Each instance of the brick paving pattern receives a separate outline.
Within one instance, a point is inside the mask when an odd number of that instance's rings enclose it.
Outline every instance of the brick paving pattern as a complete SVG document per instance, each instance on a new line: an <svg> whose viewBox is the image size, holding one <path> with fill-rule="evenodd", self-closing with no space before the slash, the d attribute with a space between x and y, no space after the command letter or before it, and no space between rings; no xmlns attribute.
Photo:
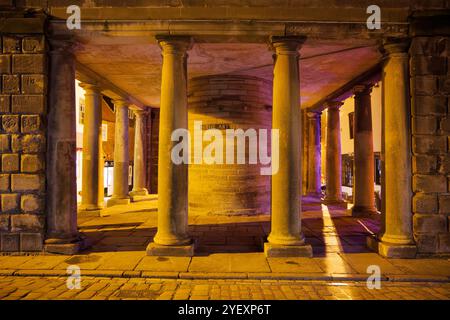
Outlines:
<svg viewBox="0 0 450 320"><path fill-rule="evenodd" d="M81 289L75 289L69 290L66 285L66 277L13 277L5 276L0 278L0 299L10 300L25 299L39 300L66 299L74 299L115 300L119 299L168 300L240 300L245 299L268 300L346 300L350 299L367 300L398 300L450 300L450 283L390 283L382 282L381 289L368 289L365 282L348 282L334 283L319 281L289 281L267 280L256 281L246 280L235 281L229 280L181 280L159 279L81 277Z"/></svg>

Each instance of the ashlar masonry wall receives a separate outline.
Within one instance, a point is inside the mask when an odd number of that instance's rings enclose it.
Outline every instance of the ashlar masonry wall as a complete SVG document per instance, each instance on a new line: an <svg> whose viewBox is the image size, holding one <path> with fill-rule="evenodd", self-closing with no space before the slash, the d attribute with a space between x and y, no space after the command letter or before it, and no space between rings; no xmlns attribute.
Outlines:
<svg viewBox="0 0 450 320"><path fill-rule="evenodd" d="M0 156L1 160L0 177L0 251L7 252L17 252L42 251L45 223L45 164L46 134L45 127L47 67L45 53L44 20L40 17L32 17L26 18L15 14L3 20L0 29L1 40L0 49Z"/></svg>
<svg viewBox="0 0 450 320"><path fill-rule="evenodd" d="M413 36L410 51L410 67L412 104L413 186L413 230L419 254L450 253L450 100L450 27L448 23L450 17L418 18L412 25Z"/></svg>

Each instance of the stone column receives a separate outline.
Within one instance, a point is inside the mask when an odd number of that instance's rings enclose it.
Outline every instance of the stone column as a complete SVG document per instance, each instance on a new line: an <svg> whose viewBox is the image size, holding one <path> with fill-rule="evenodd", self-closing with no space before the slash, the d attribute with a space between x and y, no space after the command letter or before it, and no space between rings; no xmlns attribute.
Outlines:
<svg viewBox="0 0 450 320"><path fill-rule="evenodd" d="M178 36L164 36L157 39L162 50L163 60L161 90L159 140L158 185L158 229L153 241L147 248L147 255L173 255L192 256L194 247L187 230L188 224L188 163L175 164L171 158L171 150L179 141L172 141L171 136L175 129L187 129L187 50L191 48L192 41L190 37Z"/></svg>
<svg viewBox="0 0 450 320"><path fill-rule="evenodd" d="M385 60L383 71L383 116L384 146L384 184L385 188L383 201L384 215L384 230L377 248L379 253L383 256L391 258L413 258L416 253L412 230L412 211L411 204L412 200L411 169L410 97L409 88L408 64L409 58L408 53L409 43L402 40L384 44ZM369 241L369 246L373 246L375 241Z"/></svg>
<svg viewBox="0 0 450 320"><path fill-rule="evenodd" d="M311 246L305 244L304 236L301 232L300 206L301 202L300 186L301 182L301 169L300 146L301 136L299 63L299 55L298 51L305 39L304 37L272 37L272 46L275 51L275 58L273 88L273 105L272 128L279 131L279 145L272 144L272 154L275 147L279 150L279 170L272 175L271 227L271 231L264 248L267 257L280 256L312 256Z"/></svg>
<svg viewBox="0 0 450 320"><path fill-rule="evenodd" d="M354 120L354 167L353 206L351 210L353 216L366 216L378 213L375 205L374 182L374 164L373 141L371 105L371 98L372 84L368 85L361 85L355 86L353 90L354 94L355 107Z"/></svg>
<svg viewBox="0 0 450 320"><path fill-rule="evenodd" d="M343 204L345 203L342 198L342 192L341 188L342 184L341 177L342 173L341 162L341 143L340 120L339 108L344 104L341 102L327 102L326 107L328 108L327 115L327 135L326 158L326 194L324 203L329 204Z"/></svg>
<svg viewBox="0 0 450 320"><path fill-rule="evenodd" d="M134 181L133 185L133 189L130 193L131 198L132 196L133 201L144 200L148 198L148 191L145 186L146 186L146 179L145 150L145 140L146 132L145 128L146 124L146 112L142 110L133 110L135 117L135 128L134 151L134 158L133 177Z"/></svg>
<svg viewBox="0 0 450 320"><path fill-rule="evenodd" d="M49 59L51 73L49 77L48 128L47 152L48 156L47 177L47 231L45 243L45 250L52 253L73 254L80 250L84 244L77 230L77 202L76 179L76 115L75 92L75 69L71 43L60 39L51 39Z"/></svg>
<svg viewBox="0 0 450 320"><path fill-rule="evenodd" d="M308 120L308 129L309 133L308 135L309 139L308 146L308 165L307 194L311 196L317 197L321 196L321 132L321 112L307 112Z"/></svg>
<svg viewBox="0 0 450 320"><path fill-rule="evenodd" d="M100 88L94 84L82 83L81 86L85 91L85 110L83 128L83 141L82 174L82 197L80 210L101 210L104 203L103 169L104 163L102 151L102 119L101 96Z"/></svg>
<svg viewBox="0 0 450 320"><path fill-rule="evenodd" d="M128 103L124 100L118 99L114 100L115 116L115 129L114 152L114 160L113 193L112 197L108 200L107 205L108 207L119 204L130 204L128 179L129 165L129 126Z"/></svg>

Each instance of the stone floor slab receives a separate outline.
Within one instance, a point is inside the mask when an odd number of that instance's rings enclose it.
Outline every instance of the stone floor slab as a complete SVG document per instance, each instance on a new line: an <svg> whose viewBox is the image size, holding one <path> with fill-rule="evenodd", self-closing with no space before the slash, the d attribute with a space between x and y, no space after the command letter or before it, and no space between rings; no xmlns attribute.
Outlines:
<svg viewBox="0 0 450 320"><path fill-rule="evenodd" d="M138 264L146 255L145 251L125 251L123 252L116 252L112 253L110 257L101 264L97 269L110 270L134 270Z"/></svg>
<svg viewBox="0 0 450 320"><path fill-rule="evenodd" d="M320 273L324 271L317 262L317 261L310 258L302 257L293 257L289 258L267 258L270 268L274 273Z"/></svg>
<svg viewBox="0 0 450 320"><path fill-rule="evenodd" d="M149 256L145 256L139 263L134 270L147 271L158 271L179 272L187 272L191 258L189 257L165 257Z"/></svg>
<svg viewBox="0 0 450 320"><path fill-rule="evenodd" d="M207 256L193 256L189 269L190 272L270 272L270 268L263 253L238 253L232 254L219 253L215 254L211 254Z"/></svg>

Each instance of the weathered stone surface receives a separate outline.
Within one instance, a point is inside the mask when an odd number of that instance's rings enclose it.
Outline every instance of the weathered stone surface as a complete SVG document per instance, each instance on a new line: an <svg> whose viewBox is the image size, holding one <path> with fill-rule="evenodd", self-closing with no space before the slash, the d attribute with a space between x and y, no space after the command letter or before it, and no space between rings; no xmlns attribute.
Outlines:
<svg viewBox="0 0 450 320"><path fill-rule="evenodd" d="M21 37L11 36L4 36L3 39L3 53L20 53L22 49L21 42Z"/></svg>
<svg viewBox="0 0 450 320"><path fill-rule="evenodd" d="M0 95L0 113L9 113L10 111L10 96L8 95Z"/></svg>
<svg viewBox="0 0 450 320"><path fill-rule="evenodd" d="M427 193L432 192L446 192L447 190L446 181L446 177L442 175L413 175L413 190L416 192L423 192Z"/></svg>
<svg viewBox="0 0 450 320"><path fill-rule="evenodd" d="M44 162L42 156L38 155L33 155L25 154L21 156L21 171L25 173L33 173L41 171L44 167Z"/></svg>
<svg viewBox="0 0 450 320"><path fill-rule="evenodd" d="M446 76L448 77L440 77L438 83L439 93L445 95L450 95L450 76Z"/></svg>
<svg viewBox="0 0 450 320"><path fill-rule="evenodd" d="M445 134L450 134L450 117L444 117L446 118L442 118L440 122L440 130Z"/></svg>
<svg viewBox="0 0 450 320"><path fill-rule="evenodd" d="M8 174L0 174L0 191L2 191L4 192L9 190L10 184L10 175Z"/></svg>
<svg viewBox="0 0 450 320"><path fill-rule="evenodd" d="M1 197L1 211L6 213L9 212L14 212L18 211L19 207L19 198L18 194L2 194Z"/></svg>
<svg viewBox="0 0 450 320"><path fill-rule="evenodd" d="M429 214L432 213L436 213L438 209L438 202L436 194L424 194L420 193L413 196L413 211L416 213L425 213Z"/></svg>
<svg viewBox="0 0 450 320"><path fill-rule="evenodd" d="M41 233L21 233L20 236L20 251L42 251L43 247L43 239Z"/></svg>
<svg viewBox="0 0 450 320"><path fill-rule="evenodd" d="M10 136L5 134L0 134L0 152L2 153L9 152L10 150Z"/></svg>
<svg viewBox="0 0 450 320"><path fill-rule="evenodd" d="M446 37L438 36L436 37L414 37L414 38L411 44L410 51L416 55L435 56L446 56L447 52L448 40Z"/></svg>
<svg viewBox="0 0 450 320"><path fill-rule="evenodd" d="M20 206L22 210L23 211L27 213L34 213L39 212L42 210L43 206L43 199L38 196L30 194L26 195L22 195L21 197Z"/></svg>
<svg viewBox="0 0 450 320"><path fill-rule="evenodd" d="M450 251L450 233L449 232L445 233L439 234L438 239L438 252L443 253L449 253Z"/></svg>
<svg viewBox="0 0 450 320"><path fill-rule="evenodd" d="M18 75L3 75L2 80L3 85L2 88L2 92L5 94L11 94L20 93L20 76Z"/></svg>
<svg viewBox="0 0 450 320"><path fill-rule="evenodd" d="M4 55L0 54L0 74L10 74L11 72L11 56L9 55Z"/></svg>
<svg viewBox="0 0 450 320"><path fill-rule="evenodd" d="M437 92L438 88L437 84L438 82L436 77L430 76L417 76L413 78L413 93L414 91L416 95L433 95Z"/></svg>
<svg viewBox="0 0 450 320"><path fill-rule="evenodd" d="M450 155L448 154L440 157L440 161L439 172L445 174L446 174L450 173Z"/></svg>
<svg viewBox="0 0 450 320"><path fill-rule="evenodd" d="M436 117L432 116L417 116L413 118L413 134L433 134L436 132L437 128L437 121Z"/></svg>
<svg viewBox="0 0 450 320"><path fill-rule="evenodd" d="M39 114L43 113L44 109L44 97L41 95L12 95L12 113L30 113Z"/></svg>
<svg viewBox="0 0 450 320"><path fill-rule="evenodd" d="M413 219L413 225L414 233L417 234L425 233L434 234L447 231L447 217L442 215L436 214L414 214Z"/></svg>
<svg viewBox="0 0 450 320"><path fill-rule="evenodd" d="M19 235L20 234L14 233L3 233L5 234L1 234L1 251L8 252L18 252L20 248L19 245L20 240Z"/></svg>
<svg viewBox="0 0 450 320"><path fill-rule="evenodd" d="M439 213L447 215L450 215L450 194L443 194L439 195Z"/></svg>
<svg viewBox="0 0 450 320"><path fill-rule="evenodd" d="M12 191L42 191L45 186L44 178L42 175L34 174L11 174L11 187Z"/></svg>
<svg viewBox="0 0 450 320"><path fill-rule="evenodd" d="M1 118L1 122L3 130L8 133L15 133L19 131L19 116L15 115L3 115Z"/></svg>
<svg viewBox="0 0 450 320"><path fill-rule="evenodd" d="M21 85L23 95L24 94L39 94L44 93L45 83L45 79L44 75L22 75L22 80Z"/></svg>
<svg viewBox="0 0 450 320"><path fill-rule="evenodd" d="M13 55L12 67L12 71L15 75L16 73L23 74L21 73L37 74L44 73L45 66L44 63L44 55L40 54L22 54L18 55Z"/></svg>
<svg viewBox="0 0 450 320"><path fill-rule="evenodd" d="M9 215L2 212L2 214L0 214L0 232L7 232L9 229L9 221L10 217Z"/></svg>
<svg viewBox="0 0 450 320"><path fill-rule="evenodd" d="M24 53L39 53L43 52L45 48L45 44L44 37L42 36L30 36L28 37L24 37L22 41L22 48Z"/></svg>
<svg viewBox="0 0 450 320"><path fill-rule="evenodd" d="M1 158L2 166L2 172L14 172L19 170L19 155L17 154L3 154Z"/></svg>
<svg viewBox="0 0 450 320"><path fill-rule="evenodd" d="M11 232L32 231L42 231L44 224L44 216L32 214L14 214L16 215L11 215Z"/></svg>
<svg viewBox="0 0 450 320"><path fill-rule="evenodd" d="M411 57L411 75L427 75L431 74L436 75L445 75L447 71L447 57L432 56L416 55Z"/></svg>
<svg viewBox="0 0 450 320"><path fill-rule="evenodd" d="M45 139L44 135L40 134L27 134L23 135L12 135L12 149L14 152L33 153L37 153L45 151Z"/></svg>
<svg viewBox="0 0 450 320"><path fill-rule="evenodd" d="M413 139L413 152L421 154L442 154L447 152L447 136L415 136Z"/></svg>
<svg viewBox="0 0 450 320"><path fill-rule="evenodd" d="M434 253L437 251L438 243L438 236L435 235L431 235L421 234L416 236L416 242L417 248L419 253Z"/></svg>
<svg viewBox="0 0 450 320"><path fill-rule="evenodd" d="M32 133L40 130L41 128L41 120L39 115L23 115L21 118L21 132L24 133Z"/></svg>
<svg viewBox="0 0 450 320"><path fill-rule="evenodd" d="M416 96L414 100L413 111L415 115L422 115L426 116L431 115L443 115L447 113L447 97L441 96Z"/></svg>
<svg viewBox="0 0 450 320"><path fill-rule="evenodd" d="M416 173L433 173L437 171L437 157L433 155L418 155L420 154L413 156L413 172Z"/></svg>

